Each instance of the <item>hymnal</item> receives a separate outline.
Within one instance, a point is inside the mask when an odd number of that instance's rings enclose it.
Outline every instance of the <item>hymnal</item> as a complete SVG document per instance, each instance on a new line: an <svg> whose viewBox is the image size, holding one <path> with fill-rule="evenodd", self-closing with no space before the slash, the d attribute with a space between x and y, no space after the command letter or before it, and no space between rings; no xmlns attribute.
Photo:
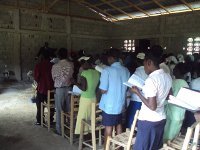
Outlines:
<svg viewBox="0 0 200 150"><path fill-rule="evenodd" d="M144 87L145 81L138 76L134 74L129 78L129 80L127 82L123 83L125 85L131 88L133 86L135 86L141 89L142 89L143 85Z"/></svg>
<svg viewBox="0 0 200 150"><path fill-rule="evenodd" d="M169 98L170 100L168 102L175 105L186 109L194 112L199 111L200 111L200 92L196 91L186 88L181 88L178 93L176 97L172 96L171 94Z"/></svg>

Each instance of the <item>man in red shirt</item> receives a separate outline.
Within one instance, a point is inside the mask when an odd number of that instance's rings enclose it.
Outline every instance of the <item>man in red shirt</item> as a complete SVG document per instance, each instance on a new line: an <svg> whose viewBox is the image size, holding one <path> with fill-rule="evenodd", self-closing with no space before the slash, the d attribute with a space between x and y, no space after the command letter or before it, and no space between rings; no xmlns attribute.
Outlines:
<svg viewBox="0 0 200 150"><path fill-rule="evenodd" d="M40 125L41 123L41 111L45 111L43 110L41 110L41 102L47 101L47 91L50 90L54 89L54 86L52 78L51 71L53 65L50 61L50 59L48 53L44 52L43 51L41 61L37 64L36 65L34 69L34 78L38 85L37 86L37 95L36 100L37 112L36 116L37 122L36 121L35 125ZM51 112L50 119L52 123L53 121L54 109L52 109Z"/></svg>

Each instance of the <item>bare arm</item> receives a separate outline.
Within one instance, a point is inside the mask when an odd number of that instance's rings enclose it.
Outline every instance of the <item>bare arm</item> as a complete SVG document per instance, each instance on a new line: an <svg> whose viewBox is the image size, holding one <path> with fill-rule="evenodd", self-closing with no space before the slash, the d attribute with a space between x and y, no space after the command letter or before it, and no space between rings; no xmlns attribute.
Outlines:
<svg viewBox="0 0 200 150"><path fill-rule="evenodd" d="M80 81L80 83L76 83L76 84L82 91L86 91L87 89L87 83L86 78L85 78L81 76Z"/></svg>
<svg viewBox="0 0 200 150"><path fill-rule="evenodd" d="M172 88L171 88L166 99L167 100L169 100L169 96L172 95L173 95Z"/></svg>
<svg viewBox="0 0 200 150"><path fill-rule="evenodd" d="M141 100L147 107L153 111L155 111L157 107L157 104L156 97L148 97L147 99L143 96L138 88L134 86L134 87L131 88L131 91L136 94L138 95L138 96Z"/></svg>
<svg viewBox="0 0 200 150"><path fill-rule="evenodd" d="M101 88L101 94L103 94L107 93L107 90L102 90Z"/></svg>

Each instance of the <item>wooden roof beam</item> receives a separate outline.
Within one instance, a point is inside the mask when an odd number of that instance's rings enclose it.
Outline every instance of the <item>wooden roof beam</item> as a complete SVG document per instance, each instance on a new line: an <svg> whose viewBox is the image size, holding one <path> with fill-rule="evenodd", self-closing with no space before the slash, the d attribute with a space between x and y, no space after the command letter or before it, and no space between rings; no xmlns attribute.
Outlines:
<svg viewBox="0 0 200 150"><path fill-rule="evenodd" d="M148 16L150 16L147 12L140 8L136 5L127 0L123 0L133 7L143 13L147 15Z"/></svg>
<svg viewBox="0 0 200 150"><path fill-rule="evenodd" d="M115 9L119 11L127 16L132 19L135 19L135 17L131 15L130 15L121 9L113 5L109 2L105 0L102 1L104 2Z"/></svg>
<svg viewBox="0 0 200 150"><path fill-rule="evenodd" d="M60 1L61 0L55 0L48 6L46 11L48 12L56 3Z"/></svg>
<svg viewBox="0 0 200 150"><path fill-rule="evenodd" d="M83 1L77 0L73 0L82 5L85 5L81 3L83 3L87 4L90 8L97 10L99 11L97 12L108 15L111 19L113 19L117 21L120 21L118 19L105 11L104 11L100 9L94 5L91 4L87 2L82 0Z"/></svg>
<svg viewBox="0 0 200 150"><path fill-rule="evenodd" d="M194 10L191 5L184 0L180 0L183 4L187 6L190 10L194 11Z"/></svg>
<svg viewBox="0 0 200 150"><path fill-rule="evenodd" d="M167 8L162 5L156 0L152 0L153 2L157 4L157 5L163 9L168 13L170 14L170 12L171 11L167 10Z"/></svg>
<svg viewBox="0 0 200 150"><path fill-rule="evenodd" d="M104 2L101 3L93 4L95 6L100 6L106 3ZM115 2L120 0L109 0L110 3Z"/></svg>

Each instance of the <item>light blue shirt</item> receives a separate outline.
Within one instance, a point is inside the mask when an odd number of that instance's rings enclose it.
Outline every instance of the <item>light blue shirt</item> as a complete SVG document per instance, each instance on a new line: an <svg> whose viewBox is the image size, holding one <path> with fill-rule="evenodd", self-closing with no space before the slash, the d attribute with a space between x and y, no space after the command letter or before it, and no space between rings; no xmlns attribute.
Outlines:
<svg viewBox="0 0 200 150"><path fill-rule="evenodd" d="M100 84L99 88L103 90L107 91L104 95L103 93L100 102L99 108L108 114L118 114L122 113L123 108L125 104L126 91L127 87L124 85L122 84L125 82L129 79L130 75L128 69L121 65L120 62L114 62L110 67L106 67L101 74L100 80Z"/></svg>

